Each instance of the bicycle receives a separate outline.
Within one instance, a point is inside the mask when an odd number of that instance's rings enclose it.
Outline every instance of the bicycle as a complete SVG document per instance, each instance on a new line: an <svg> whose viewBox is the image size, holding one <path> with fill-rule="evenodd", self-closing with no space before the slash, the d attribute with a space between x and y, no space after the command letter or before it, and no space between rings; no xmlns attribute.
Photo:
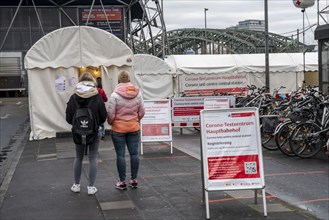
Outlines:
<svg viewBox="0 0 329 220"><path fill-rule="evenodd" d="M327 100L322 103L316 108L315 112L316 116L314 120L310 120L304 123L298 124L294 130L293 130L291 135L289 139L289 143L291 148L295 155L302 158L310 158L314 156L320 152L323 148L328 151L329 145L328 137L329 135L329 101L327 97ZM318 122L319 116L322 112L321 123Z"/></svg>

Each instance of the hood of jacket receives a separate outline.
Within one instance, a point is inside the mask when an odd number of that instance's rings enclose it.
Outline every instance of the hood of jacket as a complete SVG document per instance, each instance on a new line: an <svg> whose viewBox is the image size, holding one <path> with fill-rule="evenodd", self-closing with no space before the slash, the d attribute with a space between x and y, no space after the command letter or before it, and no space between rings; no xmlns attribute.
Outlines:
<svg viewBox="0 0 329 220"><path fill-rule="evenodd" d="M89 81L80 81L76 86L74 92L75 94L82 98L89 98L98 94L98 91L94 83Z"/></svg>
<svg viewBox="0 0 329 220"><path fill-rule="evenodd" d="M119 84L118 84L114 91L115 92L121 96L125 98L130 99L134 98L138 95L140 90L139 88L135 86L130 83L121 83Z"/></svg>

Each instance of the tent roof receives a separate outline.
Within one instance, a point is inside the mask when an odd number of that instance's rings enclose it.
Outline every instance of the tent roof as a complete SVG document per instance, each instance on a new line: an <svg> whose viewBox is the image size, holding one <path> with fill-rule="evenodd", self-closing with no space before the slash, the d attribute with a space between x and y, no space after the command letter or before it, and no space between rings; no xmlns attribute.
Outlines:
<svg viewBox="0 0 329 220"><path fill-rule="evenodd" d="M146 54L138 54L134 56L134 73L137 75L143 75L162 74L172 74L174 73L174 69L168 65L165 61L155 56Z"/></svg>
<svg viewBox="0 0 329 220"><path fill-rule="evenodd" d="M125 66L123 65L132 66L133 53L129 47L125 43L115 36L103 30L97 28L85 26L72 26L58 29L46 35L40 39L30 48L25 57L25 69L40 68L57 68L62 67L66 68L70 67L105 66Z"/></svg>
<svg viewBox="0 0 329 220"><path fill-rule="evenodd" d="M197 73L202 74L226 72L232 72L237 71L237 64L234 56L230 55L171 55L167 57L166 61L169 65L175 69L178 69L183 72L187 74L192 74Z"/></svg>
<svg viewBox="0 0 329 220"><path fill-rule="evenodd" d="M318 71L318 52L312 52L308 53L305 53L305 70L308 71ZM290 54L295 63L299 65L300 72L301 71L303 71L303 54L301 53L292 53Z"/></svg>
<svg viewBox="0 0 329 220"><path fill-rule="evenodd" d="M270 72L294 72L299 71L297 72L303 71L303 53L274 53L269 55L269 64ZM265 54L234 54L237 58L239 66L241 66L241 71L246 72L265 72ZM305 53L305 71L318 71L318 54L315 52L311 53Z"/></svg>
<svg viewBox="0 0 329 220"><path fill-rule="evenodd" d="M221 54L217 55L171 55L165 60L175 69L186 74L203 74L236 72L252 72L256 73L265 71L265 54ZM274 53L269 55L269 64L270 72L292 72L303 71L303 53ZM305 71L318 71L318 56L317 52L305 53Z"/></svg>

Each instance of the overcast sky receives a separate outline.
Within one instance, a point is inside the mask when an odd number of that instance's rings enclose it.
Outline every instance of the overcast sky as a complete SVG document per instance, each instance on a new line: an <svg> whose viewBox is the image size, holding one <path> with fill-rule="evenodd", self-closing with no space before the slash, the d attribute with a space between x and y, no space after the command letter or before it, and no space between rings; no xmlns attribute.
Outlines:
<svg viewBox="0 0 329 220"><path fill-rule="evenodd" d="M205 28L205 17L204 8L208 8L206 15L208 28L224 29L228 27L237 25L239 21L251 19L264 20L264 0L163 0L164 16L166 27L168 31L175 29L186 28ZM286 36L296 35L298 28L302 33L303 25L303 14L300 8L295 7L292 0L268 0L268 12L269 32L280 34ZM305 16L305 29L311 25L317 23L317 4L316 0L314 6L306 9ZM315 43L314 38L314 31L316 27L316 26L306 31L305 38L305 43ZM324 9L329 4L329 0L320 0L320 10ZM320 24L325 24L321 18L320 19ZM328 15L324 15L328 22ZM302 35L300 35L300 40L302 43Z"/></svg>

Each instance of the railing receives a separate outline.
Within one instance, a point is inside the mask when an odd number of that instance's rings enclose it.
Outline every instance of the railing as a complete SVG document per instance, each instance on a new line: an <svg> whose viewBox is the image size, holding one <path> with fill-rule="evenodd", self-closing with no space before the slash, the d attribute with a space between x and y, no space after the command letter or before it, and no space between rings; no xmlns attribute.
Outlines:
<svg viewBox="0 0 329 220"><path fill-rule="evenodd" d="M9 92L15 91L13 92L15 92L15 97L19 97L18 96L20 92L24 97L26 94L26 88L0 88L0 92L5 92L6 96L7 97L11 97L9 96Z"/></svg>

